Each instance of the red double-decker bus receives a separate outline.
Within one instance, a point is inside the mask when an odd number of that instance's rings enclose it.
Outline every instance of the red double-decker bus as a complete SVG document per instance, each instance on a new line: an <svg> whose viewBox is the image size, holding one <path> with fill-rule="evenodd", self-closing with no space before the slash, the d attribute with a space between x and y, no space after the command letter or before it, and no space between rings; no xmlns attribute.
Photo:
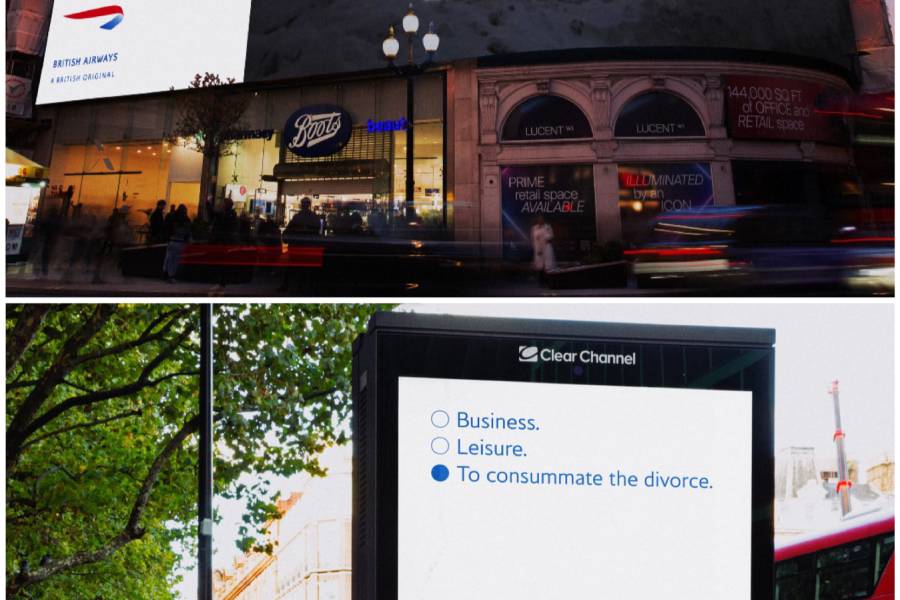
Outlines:
<svg viewBox="0 0 900 600"><path fill-rule="evenodd" d="M834 532L821 533L792 540L787 544L776 548L775 555L775 600L835 600L868 599L886 600L894 598L894 515L882 516L865 518L856 524Z"/></svg>

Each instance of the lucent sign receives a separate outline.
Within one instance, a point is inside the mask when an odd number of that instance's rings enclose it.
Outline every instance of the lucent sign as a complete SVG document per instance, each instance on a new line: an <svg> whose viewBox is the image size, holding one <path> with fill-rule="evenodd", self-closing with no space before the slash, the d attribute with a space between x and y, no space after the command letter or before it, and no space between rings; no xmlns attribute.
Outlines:
<svg viewBox="0 0 900 600"><path fill-rule="evenodd" d="M614 132L615 137L632 138L698 137L705 136L703 124L695 111L684 99L667 92L648 92L634 98L626 103L616 121Z"/></svg>
<svg viewBox="0 0 900 600"><path fill-rule="evenodd" d="M592 138L591 126L583 113L575 104L559 96L543 95L530 98L515 108L507 119L502 129L501 141L536 141L583 138Z"/></svg>
<svg viewBox="0 0 900 600"><path fill-rule="evenodd" d="M665 598L770 600L772 596L773 404L774 334L769 330L651 326L381 313L354 346L354 464L353 597L358 600L455 600L459 598Z"/></svg>
<svg viewBox="0 0 900 600"><path fill-rule="evenodd" d="M171 0L118 0L114 3L94 2L83 0L57 0L53 6L37 102L43 104L95 98L147 93L187 88L197 73L210 72L243 82L251 0L230 0L226 11L215 0L193 0L188 3Z"/></svg>
<svg viewBox="0 0 900 600"><path fill-rule="evenodd" d="M284 137L286 149L301 157L321 157L335 154L345 147L349 140L352 132L352 121L350 115L340 107L332 105L316 105L303 108L292 114L287 120L284 130Z"/></svg>

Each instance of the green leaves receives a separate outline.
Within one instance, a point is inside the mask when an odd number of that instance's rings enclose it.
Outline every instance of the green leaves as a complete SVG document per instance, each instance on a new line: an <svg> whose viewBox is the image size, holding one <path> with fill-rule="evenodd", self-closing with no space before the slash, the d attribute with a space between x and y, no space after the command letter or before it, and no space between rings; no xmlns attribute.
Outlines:
<svg viewBox="0 0 900 600"><path fill-rule="evenodd" d="M198 403L199 323L197 307L178 305L102 305L67 305L33 311L29 306L8 307L7 431L7 454L16 456L7 469L7 585L38 571L43 559L55 564L77 558L91 558L124 532L152 465L176 433L196 415ZM328 445L347 442L349 436L351 345L375 310L386 308L372 305L217 305L214 314L216 452L215 493L246 502L246 521L238 547L272 552L264 535L266 523L279 515L264 474L324 473L315 456ZM188 434L162 466L137 523L146 533L99 559L62 568L45 578L14 589L19 597L133 599L171 597L172 575L181 558L171 546L192 547L196 529L197 450L195 437ZM260 475L256 485L240 485L237 479L246 473ZM98 326L84 339L75 337L92 318ZM9 436L11 425L21 426L22 440Z"/></svg>

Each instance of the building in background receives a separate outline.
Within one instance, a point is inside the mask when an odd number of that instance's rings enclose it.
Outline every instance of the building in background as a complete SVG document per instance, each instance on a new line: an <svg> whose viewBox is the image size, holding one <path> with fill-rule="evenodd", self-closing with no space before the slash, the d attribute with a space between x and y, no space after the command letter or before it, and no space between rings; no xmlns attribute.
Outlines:
<svg viewBox="0 0 900 600"><path fill-rule="evenodd" d="M895 87L894 64L895 51L892 19L885 0L849 0L856 45L854 56L858 83L853 94L839 101L837 105L824 106L827 110L846 113L850 126L854 165L860 182L860 190L866 197L867 205L872 212L873 221L882 225L869 233L879 235L893 232L895 175L894 170L894 121Z"/></svg>
<svg viewBox="0 0 900 600"><path fill-rule="evenodd" d="M780 501L798 497L798 492L810 482L819 483L819 474L816 467L815 454L815 447L790 447L781 449L776 458L776 469L775 500Z"/></svg>
<svg viewBox="0 0 900 600"><path fill-rule="evenodd" d="M35 132L36 125L33 121L33 110L47 37L52 0L11 0L7 2L6 41L6 100L7 146L27 155L30 138Z"/></svg>
<svg viewBox="0 0 900 600"><path fill-rule="evenodd" d="M893 508L893 461L886 461L867 470L868 481L864 483L859 482L859 462L854 459L848 459L848 476L851 483L852 512L842 519L836 486L838 479L836 460L831 454L817 456L815 447L797 447L782 448L776 455L775 506L775 534L777 543L793 537L837 526L844 521L850 522L860 516L878 512L889 513Z"/></svg>
<svg viewBox="0 0 900 600"><path fill-rule="evenodd" d="M319 460L328 471L327 476L310 478L304 487L278 504L283 515L281 519L271 522L264 543L274 543L272 555L251 552L235 560L231 569L216 572L214 578L214 598L221 600L349 600L351 591L351 447L346 446L328 449Z"/></svg>
<svg viewBox="0 0 900 600"><path fill-rule="evenodd" d="M836 458L829 458L820 461L820 470L819 475L821 480L826 484L836 485L836 483L839 479L839 472ZM859 464L857 460L853 459L847 460L848 480L854 485L859 484Z"/></svg>
<svg viewBox="0 0 900 600"><path fill-rule="evenodd" d="M284 2L237 3L214 34L230 43L180 52L184 39L169 31L170 44L136 48L123 32L134 27L175 27L164 17L167 0L139 21L126 2L124 19L104 25L78 23L59 13L51 24L44 94L36 122L52 124L34 140L35 159L49 167L49 202L73 203L104 218L124 205L137 242L146 234L147 215L160 199L199 212L201 156L172 138L184 93L194 70L233 74L252 100L229 153L216 164L214 204L233 202L239 214L266 216L284 228L307 197L327 233L363 233L387 238L411 235L405 209L405 129L415 127L414 170L415 236L475 242L485 254L514 260L529 257L529 226L540 215L553 225L557 253L563 261L580 255L596 243L641 243L659 212L687 214L712 207L782 205L828 213L854 229L890 229L893 222L892 134L892 70L861 68L855 57L893 43L882 0L798 0L788 11L781 2L668 1L681 26L659 28L659 10L594 0L545 10L539 6L495 2L423 5L420 17L436 20L443 39L436 64L416 81L415 122L407 124L405 83L380 59L378 41L397 16L385 3L335 2L313 8ZM305 118L340 121L341 144L324 143L305 155L290 149ZM177 27L213 27L198 3L182 14ZM83 41L91 66L71 65L71 40Z"/></svg>
<svg viewBox="0 0 900 600"><path fill-rule="evenodd" d="M6 264L22 262L27 259L31 250L36 216L48 182L45 167L34 159L36 140L42 131L50 128L50 122L36 118L34 110L37 87L40 75L47 36L52 0L9 0L7 4L6 25L6 192L5 196L6 214Z"/></svg>
<svg viewBox="0 0 900 600"><path fill-rule="evenodd" d="M866 470L868 485L881 494L888 495L895 495L894 472L895 464L893 460L886 457L883 461L870 467Z"/></svg>

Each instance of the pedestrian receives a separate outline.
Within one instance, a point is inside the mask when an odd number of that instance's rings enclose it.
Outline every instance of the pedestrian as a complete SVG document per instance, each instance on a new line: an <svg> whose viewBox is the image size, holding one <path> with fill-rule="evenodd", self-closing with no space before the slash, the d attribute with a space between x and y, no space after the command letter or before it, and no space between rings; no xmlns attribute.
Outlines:
<svg viewBox="0 0 900 600"><path fill-rule="evenodd" d="M556 269L556 264L555 253L553 245L554 233L551 225L545 221L543 215L538 215L531 229L531 239L533 251L533 269L538 272L539 276L542 280L547 272Z"/></svg>
<svg viewBox="0 0 900 600"><path fill-rule="evenodd" d="M89 244L91 231L93 227L93 217L83 211L83 203L72 206L72 214L65 229L66 234L71 238L71 248L67 270L64 276L66 281L71 281L74 277L79 263L83 262L86 265L90 265L91 261Z"/></svg>
<svg viewBox="0 0 900 600"><path fill-rule="evenodd" d="M210 238L210 242L218 244L235 244L238 240L238 232L239 224L237 214L233 207L233 202L230 197L226 197L222 203L222 209L214 213L211 227Z"/></svg>
<svg viewBox="0 0 900 600"><path fill-rule="evenodd" d="M38 222L37 228L41 234L41 254L40 273L46 278L49 274L49 270L53 254L57 244L62 224L60 211L58 207L54 206L50 206L44 212L43 216Z"/></svg>
<svg viewBox="0 0 900 600"><path fill-rule="evenodd" d="M166 242L165 219L165 211L166 201L161 199L157 203L156 208L151 214L149 220L149 232L148 243L153 244Z"/></svg>
<svg viewBox="0 0 900 600"><path fill-rule="evenodd" d="M163 269L167 283L174 283L178 270L182 253L184 249L190 241L191 233L191 222L185 205L181 203L178 207L172 220L172 229L169 237L166 254L163 266Z"/></svg>
<svg viewBox="0 0 900 600"><path fill-rule="evenodd" d="M176 214L176 206L174 202L169 205L169 211L166 215L164 221L164 225L166 240L170 238L172 231Z"/></svg>
<svg viewBox="0 0 900 600"><path fill-rule="evenodd" d="M69 216L69 212L72 207L72 203L74 196L74 185L69 185L65 191L61 195L61 199L62 201L60 217L63 221Z"/></svg>

